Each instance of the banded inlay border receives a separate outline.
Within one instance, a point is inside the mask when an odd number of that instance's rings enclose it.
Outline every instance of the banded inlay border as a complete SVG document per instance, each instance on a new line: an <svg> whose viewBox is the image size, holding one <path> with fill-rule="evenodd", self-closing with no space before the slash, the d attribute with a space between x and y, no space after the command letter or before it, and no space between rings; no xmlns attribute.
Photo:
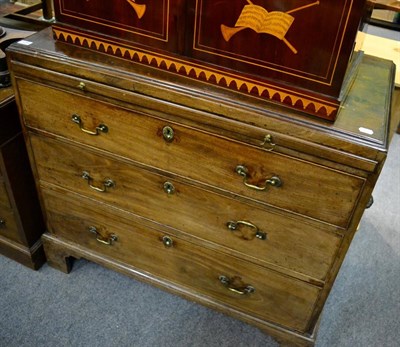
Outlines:
<svg viewBox="0 0 400 347"><path fill-rule="evenodd" d="M298 96L293 93L259 83L246 80L237 76L231 76L226 73L215 71L204 66L199 67L189 62L182 62L172 57L161 56L148 52L143 52L132 47L126 47L119 44L106 42L103 40L69 32L53 27L53 31L57 40L64 42L69 43L127 59L174 73L178 73L187 77L196 79L248 94L284 104L297 109L301 109L321 115L329 119L336 114L339 106L333 106L326 102L313 100L303 96Z"/></svg>

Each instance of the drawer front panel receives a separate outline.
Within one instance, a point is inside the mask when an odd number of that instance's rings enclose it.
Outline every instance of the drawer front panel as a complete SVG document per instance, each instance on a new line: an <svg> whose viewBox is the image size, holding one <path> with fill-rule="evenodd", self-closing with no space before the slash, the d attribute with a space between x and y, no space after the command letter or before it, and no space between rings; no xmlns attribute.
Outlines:
<svg viewBox="0 0 400 347"><path fill-rule="evenodd" d="M61 195L45 189L44 198L47 210L50 231L68 240L76 242L83 246L136 267L140 270L147 272L182 286L232 307L246 312L258 317L298 330L303 331L306 327L319 293L318 289L303 282L286 277L234 257L204 248L170 235L165 234L135 221L126 219L121 211L66 193ZM231 278L237 276L241 278L243 287L251 286L256 289L253 293L242 295L232 292L218 280L221 275ZM163 241L164 236L169 237L169 242ZM97 235L93 232L96 227Z"/></svg>
<svg viewBox="0 0 400 347"><path fill-rule="evenodd" d="M22 241L19 235L17 226L14 214L12 210L6 207L0 205L0 235L9 238L9 239L17 242L21 242Z"/></svg>
<svg viewBox="0 0 400 347"><path fill-rule="evenodd" d="M5 184L4 182L0 180L0 206L5 206L3 207L11 208L11 207L8 195L6 189Z"/></svg>
<svg viewBox="0 0 400 347"><path fill-rule="evenodd" d="M331 265L341 241L338 235L325 232L320 229L286 216L266 211L197 187L120 162L104 158L79 147L32 135L31 139L37 164L39 177L42 181L51 183L135 213L158 222L184 231L189 230L194 235L241 253L245 257L255 259L259 262L301 273L322 281ZM116 186L110 187L104 186L107 179L111 179ZM84 171L94 179L90 181L82 177ZM104 193L95 188L106 189Z"/></svg>
<svg viewBox="0 0 400 347"><path fill-rule="evenodd" d="M18 87L22 95L23 113L28 126L38 128L121 155L151 166L175 173L260 202L346 228L364 183L364 179L280 154L267 151L185 127L125 110L105 103L67 93L22 80L18 80ZM91 136L81 131L80 126L87 130L100 132L98 136ZM71 120L74 114L79 116L81 121L80 125ZM41 103L42 95L47 95L48 103ZM275 176L281 180L282 185L277 187ZM95 130L105 125L108 131ZM174 136L170 142L163 139L163 131L167 139ZM264 192L256 188L265 188Z"/></svg>

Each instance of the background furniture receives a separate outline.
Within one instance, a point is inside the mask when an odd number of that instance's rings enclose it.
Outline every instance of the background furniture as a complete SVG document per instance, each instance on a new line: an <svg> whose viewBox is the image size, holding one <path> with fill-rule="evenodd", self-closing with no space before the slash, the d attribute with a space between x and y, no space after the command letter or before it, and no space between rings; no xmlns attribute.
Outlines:
<svg viewBox="0 0 400 347"><path fill-rule="evenodd" d="M392 117L398 120L397 127L397 132L400 133L400 34L399 32L396 39L391 39L379 37L375 35L366 34L363 41L362 50L367 54L383 58L389 60L393 61L396 66L395 81L395 87L393 95L392 112Z"/></svg>
<svg viewBox="0 0 400 347"><path fill-rule="evenodd" d="M43 247L40 237L45 229L43 218L26 150L12 87L3 87L9 85L10 80L4 51L11 43L32 34L34 30L39 30L50 24L42 19L48 19L50 7L50 1L36 1L34 5L24 6L12 3L8 0L0 0L0 32L4 34L0 38L0 87L0 115L1 122L0 131L0 253L5 255L31 268L38 269L45 261Z"/></svg>
<svg viewBox="0 0 400 347"><path fill-rule="evenodd" d="M375 12L372 12L372 15L369 21L371 24L383 27L388 29L400 31L400 1L396 0L370 0L371 4Z"/></svg>
<svg viewBox="0 0 400 347"><path fill-rule="evenodd" d="M34 25L43 26L43 21L50 21L53 19L52 0L13 1L7 0L0 0L0 15L9 20L14 21L20 21Z"/></svg>
<svg viewBox="0 0 400 347"><path fill-rule="evenodd" d="M38 269L45 261L42 243L40 237L45 228L32 174L19 121L18 111L15 102L12 88L2 88L0 92L0 119L1 123L0 132L0 253L5 255L33 269Z"/></svg>

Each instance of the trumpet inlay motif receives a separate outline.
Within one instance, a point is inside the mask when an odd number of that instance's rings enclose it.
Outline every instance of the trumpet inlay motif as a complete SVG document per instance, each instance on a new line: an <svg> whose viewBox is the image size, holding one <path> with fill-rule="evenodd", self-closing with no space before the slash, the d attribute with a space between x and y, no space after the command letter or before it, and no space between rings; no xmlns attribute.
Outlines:
<svg viewBox="0 0 400 347"><path fill-rule="evenodd" d="M127 1L132 7L136 13L139 19L141 19L145 13L146 9L146 5L144 4L137 4L135 0L127 0Z"/></svg>

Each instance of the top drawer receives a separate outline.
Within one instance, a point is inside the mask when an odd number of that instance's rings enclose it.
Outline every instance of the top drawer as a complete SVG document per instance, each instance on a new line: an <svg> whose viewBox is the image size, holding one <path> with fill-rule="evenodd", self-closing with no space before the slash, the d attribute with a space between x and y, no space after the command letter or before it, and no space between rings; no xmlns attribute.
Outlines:
<svg viewBox="0 0 400 347"><path fill-rule="evenodd" d="M24 119L27 126L40 129L126 157L153 167L159 168L253 200L338 226L346 228L365 181L361 178L316 164L245 144L213 134L204 132L139 113L135 113L113 105L23 80L16 79L20 94ZM80 130L88 130L99 135L92 136ZM107 132L100 131L105 125ZM46 98L46 103L42 102L44 94Z"/></svg>

